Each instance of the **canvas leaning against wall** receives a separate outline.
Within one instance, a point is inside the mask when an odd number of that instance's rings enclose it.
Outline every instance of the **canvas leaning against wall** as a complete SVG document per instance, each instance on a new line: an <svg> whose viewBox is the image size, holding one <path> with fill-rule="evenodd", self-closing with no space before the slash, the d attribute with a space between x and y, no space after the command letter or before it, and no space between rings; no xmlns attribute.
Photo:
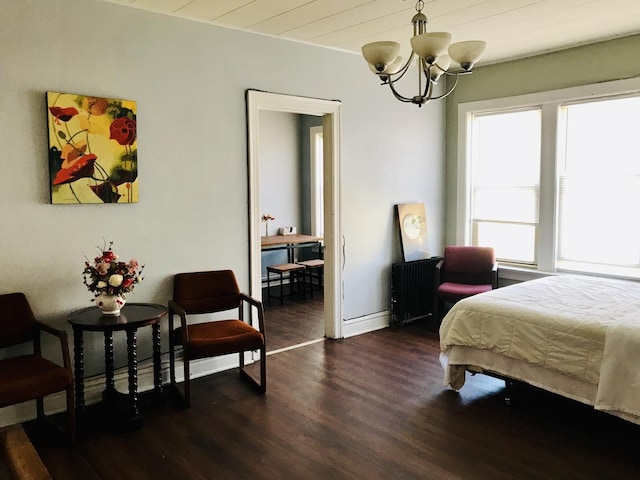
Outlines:
<svg viewBox="0 0 640 480"><path fill-rule="evenodd" d="M135 203L139 202L138 191L137 130L136 125L137 108L135 101L53 92L46 92L49 141L49 164L51 195L51 203L56 204Z"/></svg>
<svg viewBox="0 0 640 480"><path fill-rule="evenodd" d="M410 203L406 204L397 204L396 207L400 230L404 258L405 262L429 258L430 256L427 247L427 227L426 222L425 207L423 203Z"/></svg>

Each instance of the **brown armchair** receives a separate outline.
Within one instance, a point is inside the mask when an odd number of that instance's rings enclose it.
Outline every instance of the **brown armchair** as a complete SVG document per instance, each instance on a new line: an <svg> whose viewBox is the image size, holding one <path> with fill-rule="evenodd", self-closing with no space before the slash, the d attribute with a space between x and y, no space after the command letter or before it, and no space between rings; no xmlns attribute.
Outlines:
<svg viewBox="0 0 640 480"><path fill-rule="evenodd" d="M191 360L235 353L239 353L239 368L240 376L247 379L262 393L266 393L266 347L264 321L264 310L261 302L240 292L235 275L231 270L183 273L175 274L173 299L169 301L170 381L176 392L180 393L177 387L175 372L175 347L181 345L183 349L184 385L183 401L188 409L190 406L190 372L189 365ZM196 323L189 323L189 315L229 311L237 309L237 318ZM244 368L244 352L260 350L260 381L255 380ZM244 321L244 308L248 303L251 321L253 310L257 311L258 327L256 328ZM174 315L179 315L180 322L178 327L174 329Z"/></svg>
<svg viewBox="0 0 640 480"><path fill-rule="evenodd" d="M443 315L445 303L454 304L461 299L497 288L498 284L498 263L495 256L495 250L491 247L467 246L446 246L442 260L436 265L436 288L434 306L434 318L439 321Z"/></svg>
<svg viewBox="0 0 640 480"><path fill-rule="evenodd" d="M0 349L27 343L33 343L33 353L14 356L0 360L0 408L36 399L37 418L41 419L45 418L43 396L66 390L66 399L69 437L74 441L76 434L73 376L66 332L58 330L36 320L25 295L21 293L0 294ZM63 367L42 357L41 348L41 332L49 333L59 339L62 355Z"/></svg>

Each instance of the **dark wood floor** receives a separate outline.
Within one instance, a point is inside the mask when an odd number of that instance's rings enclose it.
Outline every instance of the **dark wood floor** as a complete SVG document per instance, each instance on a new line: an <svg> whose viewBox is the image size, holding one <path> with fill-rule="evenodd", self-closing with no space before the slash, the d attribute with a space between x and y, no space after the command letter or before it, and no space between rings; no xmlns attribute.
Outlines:
<svg viewBox="0 0 640 480"><path fill-rule="evenodd" d="M116 433L97 412L82 439L72 446L61 440L61 436L31 422L25 428L54 479L74 480L175 479L640 479L640 427L568 400L527 387L516 388L514 406L503 403L503 382L482 375L472 376L459 394L443 388L437 335L421 324L412 324L402 329L391 328L342 340L326 341L268 356L268 392L261 397L232 370L192 381L192 408L186 411L162 405L144 410L144 428L130 433Z"/></svg>
<svg viewBox="0 0 640 480"><path fill-rule="evenodd" d="M312 297L303 298L295 296L287 297L281 306L279 300L272 299L271 303L267 301L266 289L263 294L265 306L265 314L269 320L265 325L267 337L267 351L270 352L324 338L323 293L315 290Z"/></svg>

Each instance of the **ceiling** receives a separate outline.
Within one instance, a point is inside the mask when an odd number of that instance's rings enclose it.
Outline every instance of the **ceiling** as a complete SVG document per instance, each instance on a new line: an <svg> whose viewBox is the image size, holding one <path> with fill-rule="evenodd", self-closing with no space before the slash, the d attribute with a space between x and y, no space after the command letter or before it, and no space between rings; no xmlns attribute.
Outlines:
<svg viewBox="0 0 640 480"><path fill-rule="evenodd" d="M479 65L514 59L599 41L640 33L640 0L425 0L423 12L429 19L428 31L446 31L452 34L453 42L468 40L483 40L487 42L487 50ZM335 49L360 53L361 46L368 42L382 40L395 40L403 46L402 54L406 56L412 31L411 20L415 12L415 2L410 0L105 0L109 2L225 27L253 32Z"/></svg>

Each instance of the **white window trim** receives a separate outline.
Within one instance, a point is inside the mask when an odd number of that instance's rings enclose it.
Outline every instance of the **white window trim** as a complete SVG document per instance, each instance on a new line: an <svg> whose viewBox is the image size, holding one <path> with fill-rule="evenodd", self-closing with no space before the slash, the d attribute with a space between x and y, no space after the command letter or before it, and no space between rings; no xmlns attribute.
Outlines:
<svg viewBox="0 0 640 480"><path fill-rule="evenodd" d="M482 113L539 106L542 110L542 123L541 153L543 160L541 166L539 238L537 242L540 246L536 256L538 263L537 272L553 272L555 255L555 230L554 213L556 200L555 195L557 124L557 112L560 105L569 102L598 97L615 96L640 92L640 77L633 78L510 97L463 103L458 105L458 148L457 171L456 224L456 243L460 245L470 245L472 232L470 222L470 166L471 156L469 152L472 115Z"/></svg>

